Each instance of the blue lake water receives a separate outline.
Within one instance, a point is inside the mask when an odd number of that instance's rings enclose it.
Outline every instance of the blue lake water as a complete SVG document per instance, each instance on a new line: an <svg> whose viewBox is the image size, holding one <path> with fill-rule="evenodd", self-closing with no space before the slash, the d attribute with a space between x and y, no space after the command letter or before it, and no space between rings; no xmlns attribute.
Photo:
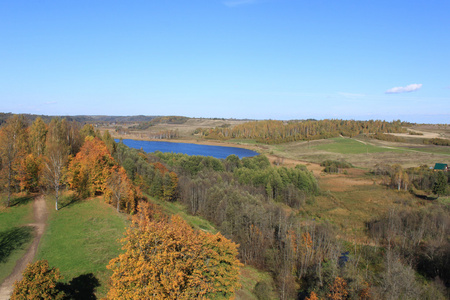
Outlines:
<svg viewBox="0 0 450 300"><path fill-rule="evenodd" d="M233 147L215 146L203 145L184 143L163 142L157 141L144 141L128 139L123 139L123 143L130 148L143 149L143 151L148 152L148 153L157 151L166 152L181 153L189 155L193 155L210 156L217 158L224 159L230 155L234 154L238 156L239 158L256 156L258 153L254 151L242 148ZM116 139L115 141L117 142L120 140Z"/></svg>

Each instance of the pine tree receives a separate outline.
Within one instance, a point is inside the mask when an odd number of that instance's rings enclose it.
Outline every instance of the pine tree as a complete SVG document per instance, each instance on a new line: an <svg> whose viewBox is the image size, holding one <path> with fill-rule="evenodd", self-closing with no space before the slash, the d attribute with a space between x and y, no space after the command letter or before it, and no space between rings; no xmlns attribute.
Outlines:
<svg viewBox="0 0 450 300"><path fill-rule="evenodd" d="M433 193L439 196L445 194L447 187L447 178L443 171L438 171L437 176L435 182L433 186Z"/></svg>

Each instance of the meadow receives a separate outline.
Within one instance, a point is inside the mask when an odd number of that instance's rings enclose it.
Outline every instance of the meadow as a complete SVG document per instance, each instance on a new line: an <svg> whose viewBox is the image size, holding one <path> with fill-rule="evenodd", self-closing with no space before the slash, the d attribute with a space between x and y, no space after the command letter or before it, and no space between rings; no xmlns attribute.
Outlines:
<svg viewBox="0 0 450 300"><path fill-rule="evenodd" d="M26 197L20 197L13 199L10 208L6 209L4 205L6 202L6 196L2 195L0 206L0 283L10 274L19 258L25 253L33 238L34 232L33 227L26 225L33 222L32 203L32 196Z"/></svg>
<svg viewBox="0 0 450 300"><path fill-rule="evenodd" d="M108 280L111 274L105 267L111 259L119 255L121 246L119 241L123 236L126 227L129 223L127 215L117 214L113 207L105 203L103 199L97 198L80 201L74 201L73 196L69 194L65 194L61 202L61 208L58 212L54 210L54 199L50 195L46 198L50 214L47 223L46 231L41 240L36 259L47 259L50 266L58 267L64 277L65 289L73 293L83 293L91 297L94 292L98 298L106 296Z"/></svg>

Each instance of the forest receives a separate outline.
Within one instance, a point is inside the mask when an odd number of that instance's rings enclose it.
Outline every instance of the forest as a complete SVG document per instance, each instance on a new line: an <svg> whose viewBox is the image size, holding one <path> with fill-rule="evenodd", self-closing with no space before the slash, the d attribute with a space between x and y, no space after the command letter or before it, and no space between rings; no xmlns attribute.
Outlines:
<svg viewBox="0 0 450 300"><path fill-rule="evenodd" d="M56 211L62 194L72 193L77 201L88 201L94 197L100 197L120 214L128 215L130 223L122 240L123 251L106 266L112 272L106 299L232 299L240 286L240 268L246 264L270 275L271 280L258 280L252 291L256 299L267 299L272 292L280 299L448 299L450 285L450 208L448 204L435 202L415 207L392 208L366 222L365 232L371 243L358 243L344 238L343 230L330 221L309 216L303 208L316 204L318 198L327 194L320 186L317 178L305 165L299 164L294 167L276 166L264 155L241 159L233 155L225 159L160 152L148 153L116 143L108 131L101 133L92 125L61 118L44 119L37 117L32 121L22 115L10 115L0 128L1 185L6 210L10 207L16 195L45 193L52 196ZM401 122L323 120L294 122L268 121L249 122L231 128L225 127L198 131L205 138L253 139L262 143L280 143L288 141L368 134L403 132L405 123ZM406 168L399 166L379 165L371 171L374 176L382 176L385 187L419 194L449 195L448 174L433 171L426 167ZM12 299L18 299L42 290L52 298L64 298L64 291L56 288L59 277L56 265L51 267L44 261L38 261L26 269L24 280L16 284ZM179 215L167 213L156 201L180 204L188 214L208 220L220 232L216 233L195 229ZM353 166L341 161L323 161L324 172L336 173ZM29 279L47 277L51 285L40 284ZM167 118L168 123L184 120Z"/></svg>
<svg viewBox="0 0 450 300"><path fill-rule="evenodd" d="M265 121L251 121L232 127L234 128L224 127L219 127L212 129L207 129L197 128L196 133L207 139L252 139L262 143L275 144L303 140L311 140L335 137L342 135L351 137L360 134L394 133L405 132L404 126L409 125L409 123L398 121L389 122L377 120L365 121L343 120L314 120L292 121L263 120Z"/></svg>

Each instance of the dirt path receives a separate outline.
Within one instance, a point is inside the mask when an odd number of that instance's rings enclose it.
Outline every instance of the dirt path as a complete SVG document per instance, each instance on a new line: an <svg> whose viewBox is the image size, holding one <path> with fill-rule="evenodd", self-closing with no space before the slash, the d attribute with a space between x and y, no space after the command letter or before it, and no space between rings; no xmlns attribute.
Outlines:
<svg viewBox="0 0 450 300"><path fill-rule="evenodd" d="M17 261L16 265L11 273L4 281L0 286L0 300L8 300L12 294L13 288L13 283L17 280L21 280L23 270L26 268L27 264L32 262L35 256L41 238L44 232L48 213L44 197L42 195L35 198L33 204L34 223L27 225L36 227L34 239L31 245L23 257Z"/></svg>

